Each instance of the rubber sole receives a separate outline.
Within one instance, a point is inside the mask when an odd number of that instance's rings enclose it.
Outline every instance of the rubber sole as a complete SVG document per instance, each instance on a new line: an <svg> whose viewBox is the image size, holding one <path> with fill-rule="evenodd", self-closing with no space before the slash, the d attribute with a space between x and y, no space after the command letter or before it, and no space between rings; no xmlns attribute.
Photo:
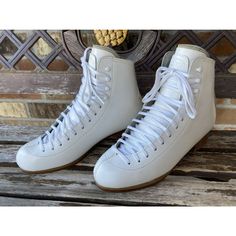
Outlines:
<svg viewBox="0 0 236 236"><path fill-rule="evenodd" d="M118 131L120 132L117 132L113 134L108 136L97 143L84 154L80 157L74 161L65 165L64 165L57 167L49 169L38 171L28 171L21 168L20 168L24 173L31 174L42 174L51 173L57 171L73 166L84 159L91 150L95 146L106 139L114 135L118 135L118 134L122 133L122 131Z"/></svg>

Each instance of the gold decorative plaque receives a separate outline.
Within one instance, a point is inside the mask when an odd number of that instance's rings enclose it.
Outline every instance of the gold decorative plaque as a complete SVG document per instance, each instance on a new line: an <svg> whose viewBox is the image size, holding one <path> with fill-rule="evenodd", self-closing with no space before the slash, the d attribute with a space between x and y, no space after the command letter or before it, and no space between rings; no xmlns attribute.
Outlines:
<svg viewBox="0 0 236 236"><path fill-rule="evenodd" d="M127 36L128 30L94 30L94 33L97 41L100 45L105 46L117 46L124 42Z"/></svg>

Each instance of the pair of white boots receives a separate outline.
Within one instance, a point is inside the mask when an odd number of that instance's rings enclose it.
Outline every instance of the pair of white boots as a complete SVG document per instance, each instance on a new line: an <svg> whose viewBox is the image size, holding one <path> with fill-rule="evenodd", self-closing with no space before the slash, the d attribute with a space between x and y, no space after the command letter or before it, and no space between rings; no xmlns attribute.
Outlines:
<svg viewBox="0 0 236 236"><path fill-rule="evenodd" d="M82 159L86 152L97 143L108 136L127 128L120 139L109 149L103 155L97 162L94 169L94 177L97 185L104 190L116 191L129 190L147 186L164 178L193 146L212 129L215 119L214 72L214 60L210 59L204 49L193 45L179 45L175 52L168 52L163 59L162 66L157 70L155 82L152 89L145 96L142 103L136 79L133 61L122 59L110 48L98 46L94 46L85 50L82 60L83 72L82 84L79 92L72 103L60 116L45 134L22 146L16 155L17 163L24 171L32 173L43 173L61 169Z"/></svg>

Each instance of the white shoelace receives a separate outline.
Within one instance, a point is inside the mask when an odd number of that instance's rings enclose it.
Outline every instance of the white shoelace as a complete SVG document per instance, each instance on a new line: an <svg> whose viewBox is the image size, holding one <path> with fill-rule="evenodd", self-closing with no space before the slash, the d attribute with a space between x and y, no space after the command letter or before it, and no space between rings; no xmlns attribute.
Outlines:
<svg viewBox="0 0 236 236"><path fill-rule="evenodd" d="M198 92L196 86L201 80L197 78L191 78L188 74L181 71L165 67L160 67L157 71L154 85L150 91L146 95L143 99L144 106L141 112L139 112L137 118L133 120L133 124L127 127L127 130L117 142L115 146L117 154L119 154L126 163L130 164L130 160L126 156L133 153L138 162L140 162L140 158L137 153L142 150L147 158L148 156L146 149L147 146L151 146L155 152L157 148L154 143L156 139L162 146L164 143L163 134L169 137L173 136L168 128L170 126L178 128L178 122L184 119L179 112L179 108L184 105L186 112L191 119L194 119L196 115L195 102L194 94ZM168 97L160 93L160 90L165 83L171 78L177 80L177 87L168 83L168 88L174 92L178 91L182 99L177 99L170 97Z"/></svg>
<svg viewBox="0 0 236 236"><path fill-rule="evenodd" d="M83 120L87 118L90 123L93 115L97 116L96 112L92 111L91 104L97 105L100 109L109 95L108 92L109 88L107 84L111 79L107 74L99 72L93 68L89 64L87 60L89 51L91 50L91 48L87 48L84 53L83 57L81 58L83 73L82 83L79 91L75 98L69 106L62 112L53 125L51 125L50 129L43 134L40 138L39 144L41 145L42 151L45 151L45 145L50 144L52 150L54 150L55 140L58 145L62 146L61 138L64 136L69 140L71 134L77 135L77 132L75 128L76 125L80 125L81 128L84 129L84 124ZM76 121L72 118L72 117L76 117Z"/></svg>

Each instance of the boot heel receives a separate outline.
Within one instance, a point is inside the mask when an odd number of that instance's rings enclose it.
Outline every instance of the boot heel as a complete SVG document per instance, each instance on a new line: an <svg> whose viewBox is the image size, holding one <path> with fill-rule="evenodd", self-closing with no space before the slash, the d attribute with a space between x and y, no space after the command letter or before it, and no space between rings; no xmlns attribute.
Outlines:
<svg viewBox="0 0 236 236"><path fill-rule="evenodd" d="M203 147L207 142L209 135L209 134L205 135L193 148L193 152L195 152L199 150L201 147L202 149L202 145Z"/></svg>

